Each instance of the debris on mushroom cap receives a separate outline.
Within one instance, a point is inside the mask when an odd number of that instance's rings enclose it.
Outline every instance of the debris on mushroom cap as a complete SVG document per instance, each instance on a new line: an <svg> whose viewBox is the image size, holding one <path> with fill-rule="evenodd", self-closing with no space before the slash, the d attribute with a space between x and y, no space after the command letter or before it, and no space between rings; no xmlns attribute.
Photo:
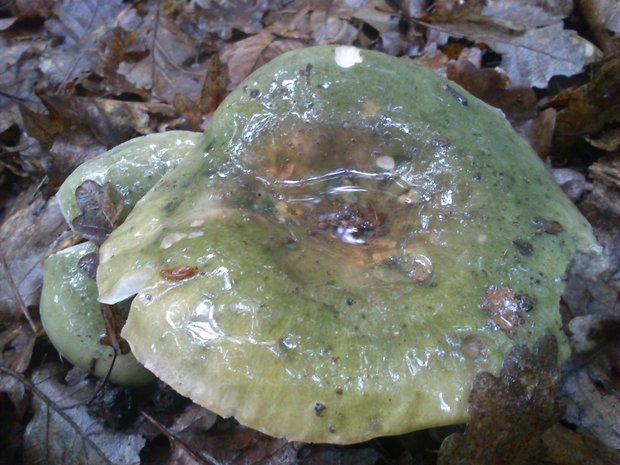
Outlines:
<svg viewBox="0 0 620 465"><path fill-rule="evenodd" d="M58 191L59 202L63 215L69 224L82 213L76 201L75 191L84 181L94 181L102 185L110 181L114 189L122 198L125 205L123 213L123 219L134 206L161 177L164 173L177 165L189 152L193 151L200 138L200 133L185 131L171 131L164 133L152 134L132 139L82 164L67 178Z"/></svg>
<svg viewBox="0 0 620 465"><path fill-rule="evenodd" d="M96 247L91 243L83 243L64 250L53 255L46 261L43 287L40 306L41 320L48 336L61 355L72 363L93 374L102 378L107 374L114 355L113 348L100 343L100 336L105 333L105 325L97 295L97 289L95 281L80 270L79 263L81 258L95 251ZM141 386L154 380L152 374L139 364L132 354L118 354L109 378L114 383L130 386Z"/></svg>
<svg viewBox="0 0 620 465"><path fill-rule="evenodd" d="M558 310L564 271L577 250L593 251L597 248L589 226L561 191L532 150L515 134L501 114L453 84L409 62L374 52L344 50L337 47L315 47L287 53L255 72L219 106L197 150L157 184L102 246L98 280L101 301L108 302L137 291L123 335L140 361L174 389L214 411L272 435L313 442L354 443L374 437L464 421L468 394L476 372L497 372L507 350L516 343L532 344L541 334L550 333L558 337L562 359L569 353ZM519 322L503 328L493 320L494 295L501 289ZM542 234L535 220L542 217L562 226L551 234ZM134 273L148 273L149 281L123 285ZM525 294L532 308L514 303ZM455 99L448 87L467 100L466 106Z"/></svg>
<svg viewBox="0 0 620 465"><path fill-rule="evenodd" d="M106 377L113 355L113 349L100 344L99 338L106 330L97 296L96 282L81 272L78 263L83 256L95 251L96 247L91 243L84 243L52 255L46 262L41 303L41 318L50 340L63 356L71 362L99 377ZM59 203L64 217L70 224L81 215L80 201L76 197L79 191L86 186L102 187L97 182L103 184L109 197L112 189L122 197L123 211L119 212L124 218L139 199L170 169L174 167L193 149L200 138L201 134L185 131L172 131L162 134L153 134L131 140L84 163L69 176L58 191ZM114 383L127 385L141 385L153 380L152 375L139 364L131 354L124 354L117 357L109 379ZM137 281L145 282L150 276L143 278L145 271L135 273ZM90 224L93 229L100 229L102 225ZM100 192L92 191L89 195L98 196ZM107 219L105 211L99 213Z"/></svg>

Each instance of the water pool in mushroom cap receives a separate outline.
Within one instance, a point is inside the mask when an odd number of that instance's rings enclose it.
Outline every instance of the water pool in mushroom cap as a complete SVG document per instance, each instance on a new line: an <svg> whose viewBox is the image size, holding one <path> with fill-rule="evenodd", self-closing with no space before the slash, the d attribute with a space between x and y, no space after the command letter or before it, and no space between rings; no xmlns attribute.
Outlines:
<svg viewBox="0 0 620 465"><path fill-rule="evenodd" d="M313 442L352 443L379 436L464 421L470 383L480 370L496 372L506 351L517 342L530 344L542 333L558 336L562 358L568 353L558 310L564 271L576 251L595 249L590 227L556 185L532 150L515 134L501 114L455 85L410 62L350 47L315 47L285 54L252 74L219 106L198 149L159 182L101 247L98 283L101 301L110 303L137 293L123 334L137 359L176 390L218 413L272 435ZM544 223L558 225L553 231L540 226Z"/></svg>

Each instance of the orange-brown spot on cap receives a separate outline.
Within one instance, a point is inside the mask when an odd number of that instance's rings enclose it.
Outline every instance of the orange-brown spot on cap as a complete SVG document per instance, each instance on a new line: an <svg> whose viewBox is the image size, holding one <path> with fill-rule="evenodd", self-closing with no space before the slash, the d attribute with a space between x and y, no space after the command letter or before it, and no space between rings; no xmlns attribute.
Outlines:
<svg viewBox="0 0 620 465"><path fill-rule="evenodd" d="M198 271L198 267L194 266L181 266L167 269L162 269L160 272L160 276L168 280L176 281L185 279L195 275Z"/></svg>

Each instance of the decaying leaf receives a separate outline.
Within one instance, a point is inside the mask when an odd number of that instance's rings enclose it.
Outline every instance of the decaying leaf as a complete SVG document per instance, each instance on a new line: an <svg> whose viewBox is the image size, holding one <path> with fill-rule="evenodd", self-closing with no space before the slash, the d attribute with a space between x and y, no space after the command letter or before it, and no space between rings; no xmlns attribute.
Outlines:
<svg viewBox="0 0 620 465"><path fill-rule="evenodd" d="M570 15L574 6L574 0L487 0L481 14L494 18L499 18L505 21L511 21L515 23L523 25L524 28L533 28L557 23Z"/></svg>
<svg viewBox="0 0 620 465"><path fill-rule="evenodd" d="M48 365L36 370L27 386L33 393L34 416L28 425L24 437L24 451L26 463L43 463L73 465L106 464L110 465L135 464L140 462L139 453L145 444L145 440L141 435L107 429L100 420L89 414L86 404L95 391L95 383L89 378L75 385L70 386L62 382L60 375L65 371L58 365Z"/></svg>
<svg viewBox="0 0 620 465"><path fill-rule="evenodd" d="M264 30L246 39L236 42L225 48L221 56L222 61L226 63L228 67L228 73L230 81L229 87L234 88L253 71L281 54L304 46L304 39L286 38L279 38L268 30Z"/></svg>
<svg viewBox="0 0 620 465"><path fill-rule="evenodd" d="M589 171L592 178L592 189L585 197L582 203L582 210L588 220L603 234L607 236L613 236L617 234L620 221L620 154L615 154L602 157L596 162L591 165Z"/></svg>
<svg viewBox="0 0 620 465"><path fill-rule="evenodd" d="M297 464L302 465L374 465L379 463L380 456L377 450L369 447L355 448L345 448L327 445L307 445L299 451Z"/></svg>
<svg viewBox="0 0 620 465"><path fill-rule="evenodd" d="M599 45L606 54L609 55L620 51L620 3L616 0L580 0L577 4L580 10L595 36Z"/></svg>
<svg viewBox="0 0 620 465"><path fill-rule="evenodd" d="M24 323L14 323L0 330L0 365L18 373L24 373L29 366L35 342L36 335L28 325Z"/></svg>
<svg viewBox="0 0 620 465"><path fill-rule="evenodd" d="M557 343L553 337L547 336L539 340L534 346L531 352L523 345L517 345L507 354L499 377L485 372L476 376L469 400L469 420L464 434L453 434L443 442L440 450L438 465L528 465L537 463L543 452L542 434L561 418L562 410L556 396L561 385L557 363Z"/></svg>
<svg viewBox="0 0 620 465"><path fill-rule="evenodd" d="M513 1L507 2L491 1L479 14L476 9L459 9L459 14L446 15L447 21L440 15L441 22L435 23L441 30L457 36L486 44L496 52L502 54L501 68L509 75L511 84L516 87L534 87L545 88L552 77L558 75L570 76L581 72L585 65L593 62L602 55L600 51L591 43L573 31L565 28L561 20L571 12L572 2L564 0L555 2Z"/></svg>
<svg viewBox="0 0 620 465"><path fill-rule="evenodd" d="M277 7L277 5L271 5L270 2L250 0L238 0L234 2L205 0L196 0L194 8L186 13L198 18L198 26L203 33L215 33L222 39L230 39L233 29L239 30L247 34L252 34L263 27L261 20L264 14L271 8Z"/></svg>
<svg viewBox="0 0 620 465"><path fill-rule="evenodd" d="M133 137L137 134L147 134L153 132L159 119L172 119L177 116L174 110L170 105L157 103L129 102L103 98L46 95L41 98L48 109L54 110L55 114L60 115L74 123L78 123L88 127L97 140L108 147L117 145Z"/></svg>
<svg viewBox="0 0 620 465"><path fill-rule="evenodd" d="M120 333L126 321L127 314L117 305L113 305L101 304L102 315L105 323L105 335L103 335L100 341L101 344L112 347L116 354L127 354L131 351L129 345L125 339L121 337Z"/></svg>
<svg viewBox="0 0 620 465"><path fill-rule="evenodd" d="M545 444L546 452L545 463L564 465L615 465L620 462L620 452L607 447L602 444L594 438L589 436L580 434L560 424L556 424L544 433L543 440Z"/></svg>
<svg viewBox="0 0 620 465"><path fill-rule="evenodd" d="M614 236L605 242L600 256L594 258L586 255L579 255L568 270L567 287L562 297L567 330L573 351L573 362L561 393L567 402L566 420L575 427L595 437L601 442L611 448L620 449L620 398L618 394L620 386L620 238L615 228Z"/></svg>
<svg viewBox="0 0 620 465"><path fill-rule="evenodd" d="M12 210L0 227L0 319L6 322L15 320L30 313L38 305L42 281L42 266L45 255L49 248L67 228L56 199L45 201L38 196L33 197L33 190L21 193Z"/></svg>
<svg viewBox="0 0 620 465"><path fill-rule="evenodd" d="M584 369L570 375L562 390L563 396L568 399L565 418L567 422L578 427L580 431L584 431L594 437L607 446L614 449L620 449L620 399L614 393L613 387L608 385L610 381L609 376L601 371L598 377L592 375L597 372L592 369ZM620 344L616 338L615 344Z"/></svg>
<svg viewBox="0 0 620 465"><path fill-rule="evenodd" d="M48 48L39 63L39 68L53 86L65 86L82 74L98 68L99 58L98 46L123 8L122 0L65 0L57 5L57 15L45 22L45 27L54 35L63 39L62 45Z"/></svg>
<svg viewBox="0 0 620 465"><path fill-rule="evenodd" d="M556 130L554 142L556 151L570 155L570 150L577 143L583 141L585 137L596 138L606 128L617 123L620 119L620 54L611 57L595 68L593 76L590 82L578 88L570 88L560 93L552 98L549 105L557 110Z"/></svg>
<svg viewBox="0 0 620 465"><path fill-rule="evenodd" d="M600 55L595 47L589 42L571 30L564 29L562 22L552 25L530 30L508 41L490 41L489 45L502 56L501 66L510 77L512 85L517 86L545 88L552 77L558 75L570 76L581 72L586 65L596 60Z"/></svg>
<svg viewBox="0 0 620 465"><path fill-rule="evenodd" d="M81 234L84 238L92 241L100 245L114 229L116 226L123 208L123 202L113 198L113 186L109 183L105 183L103 186L94 181L84 181L76 190L76 201L83 214L72 220L72 225L75 231Z"/></svg>

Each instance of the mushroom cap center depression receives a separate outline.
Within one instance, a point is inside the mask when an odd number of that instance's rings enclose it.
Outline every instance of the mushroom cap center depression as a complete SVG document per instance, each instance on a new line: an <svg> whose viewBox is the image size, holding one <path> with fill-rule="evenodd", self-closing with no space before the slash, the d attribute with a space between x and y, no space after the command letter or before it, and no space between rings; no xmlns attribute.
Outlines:
<svg viewBox="0 0 620 465"><path fill-rule="evenodd" d="M464 201L457 205L457 180L453 169L442 159L448 149L445 141L433 141L429 144L411 144L410 138L398 129L377 124L367 127L349 123L299 125L275 136L262 138L259 146L248 150L239 160L248 176L239 190L244 196L251 192L250 209L279 224L290 235L290 241L283 247L284 252L302 248L316 251L315 260L324 260L326 269L340 268L344 276L351 275L354 269L359 285L371 286L376 282L424 283L432 276L431 249L442 246L440 221L465 221L467 205ZM304 265L292 259L291 266ZM444 187L437 186L443 177L445 181ZM461 188L463 195L468 192L468 188ZM247 199L237 204L248 204Z"/></svg>

